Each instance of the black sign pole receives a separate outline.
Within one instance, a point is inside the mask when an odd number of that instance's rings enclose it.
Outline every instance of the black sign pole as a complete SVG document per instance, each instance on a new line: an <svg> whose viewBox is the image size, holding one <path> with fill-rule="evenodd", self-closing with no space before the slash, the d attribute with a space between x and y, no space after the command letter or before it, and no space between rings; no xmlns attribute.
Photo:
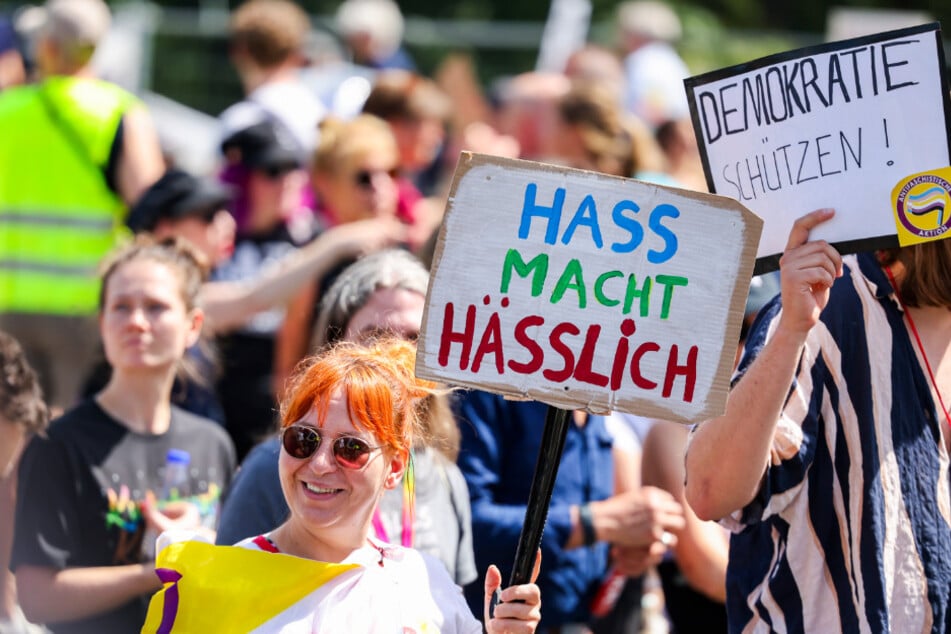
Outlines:
<svg viewBox="0 0 951 634"><path fill-rule="evenodd" d="M543 529L546 521L554 485L565 443L568 428L570 411L552 406L548 406L542 440L537 459L522 531L518 542L513 570L510 579L509 586L529 583L537 551L540 545Z"/></svg>

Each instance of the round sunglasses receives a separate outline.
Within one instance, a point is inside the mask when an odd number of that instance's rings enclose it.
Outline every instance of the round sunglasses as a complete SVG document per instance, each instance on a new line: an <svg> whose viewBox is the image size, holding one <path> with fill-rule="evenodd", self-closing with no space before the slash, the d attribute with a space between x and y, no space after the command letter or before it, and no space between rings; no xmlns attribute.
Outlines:
<svg viewBox="0 0 951 634"><path fill-rule="evenodd" d="M367 189L371 187L373 183L373 177L377 174L385 174L392 179L396 179L399 175L399 168L395 167L387 170L380 170L360 169L353 173L352 178L354 183L359 187L363 189Z"/></svg>
<svg viewBox="0 0 951 634"><path fill-rule="evenodd" d="M323 439L318 429L310 426L296 424L286 427L282 432L282 446L290 457L301 460L309 459L317 452ZM355 437L343 436L333 440L332 447L332 454L337 464L341 467L347 469L361 469L366 466L372 453L383 446L370 446L363 440Z"/></svg>

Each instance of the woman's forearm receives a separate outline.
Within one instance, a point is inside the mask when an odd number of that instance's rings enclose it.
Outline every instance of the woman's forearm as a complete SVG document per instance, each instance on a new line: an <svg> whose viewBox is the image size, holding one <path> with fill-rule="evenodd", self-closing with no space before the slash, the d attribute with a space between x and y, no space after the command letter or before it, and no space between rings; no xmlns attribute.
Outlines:
<svg viewBox="0 0 951 634"><path fill-rule="evenodd" d="M308 283L323 277L342 261L398 243L405 235L407 228L394 219L382 218L353 222L328 229L312 242L267 268L255 279L247 283L224 282L206 283L202 289L202 302L211 327L221 332L241 325L257 312L289 302L298 291Z"/></svg>
<svg viewBox="0 0 951 634"><path fill-rule="evenodd" d="M745 506L755 497L766 468L774 433L803 349L805 333L788 331L778 328L772 339L765 345L760 354L730 393L725 415L700 424L687 448L685 493L689 505L702 520L717 520Z"/></svg>
<svg viewBox="0 0 951 634"><path fill-rule="evenodd" d="M88 618L117 608L137 597L157 591L162 585L155 573L154 566L147 564L78 568L69 568L62 570L38 566L20 565L16 571L18 597L24 613L31 622L42 623L53 623Z"/></svg>

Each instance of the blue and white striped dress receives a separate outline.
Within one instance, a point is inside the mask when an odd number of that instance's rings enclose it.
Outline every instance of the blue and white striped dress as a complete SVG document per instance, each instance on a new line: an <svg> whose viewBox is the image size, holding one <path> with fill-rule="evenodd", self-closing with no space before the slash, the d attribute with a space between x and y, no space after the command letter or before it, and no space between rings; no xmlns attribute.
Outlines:
<svg viewBox="0 0 951 634"><path fill-rule="evenodd" d="M948 460L926 374L922 371L897 302L885 274L870 254L845 257L845 276L836 282L819 324L811 331L773 442L771 460L756 498L745 508L722 521L733 531L727 576L728 616L731 632L889 632L897 634L951 631L951 505ZM779 322L780 302L776 299L763 310L752 331L737 374L742 375Z"/></svg>

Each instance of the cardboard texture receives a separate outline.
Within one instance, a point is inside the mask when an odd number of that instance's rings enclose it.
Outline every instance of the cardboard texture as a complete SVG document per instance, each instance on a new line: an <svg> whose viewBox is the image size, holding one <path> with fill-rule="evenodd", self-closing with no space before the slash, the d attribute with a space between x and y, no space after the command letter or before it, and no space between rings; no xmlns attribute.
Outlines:
<svg viewBox="0 0 951 634"><path fill-rule="evenodd" d="M604 413L613 410L683 422L703 420L723 413L762 221L735 200L562 167L463 152L458 163L436 249L415 369L419 377L503 394L511 398L538 400L558 407Z"/></svg>

